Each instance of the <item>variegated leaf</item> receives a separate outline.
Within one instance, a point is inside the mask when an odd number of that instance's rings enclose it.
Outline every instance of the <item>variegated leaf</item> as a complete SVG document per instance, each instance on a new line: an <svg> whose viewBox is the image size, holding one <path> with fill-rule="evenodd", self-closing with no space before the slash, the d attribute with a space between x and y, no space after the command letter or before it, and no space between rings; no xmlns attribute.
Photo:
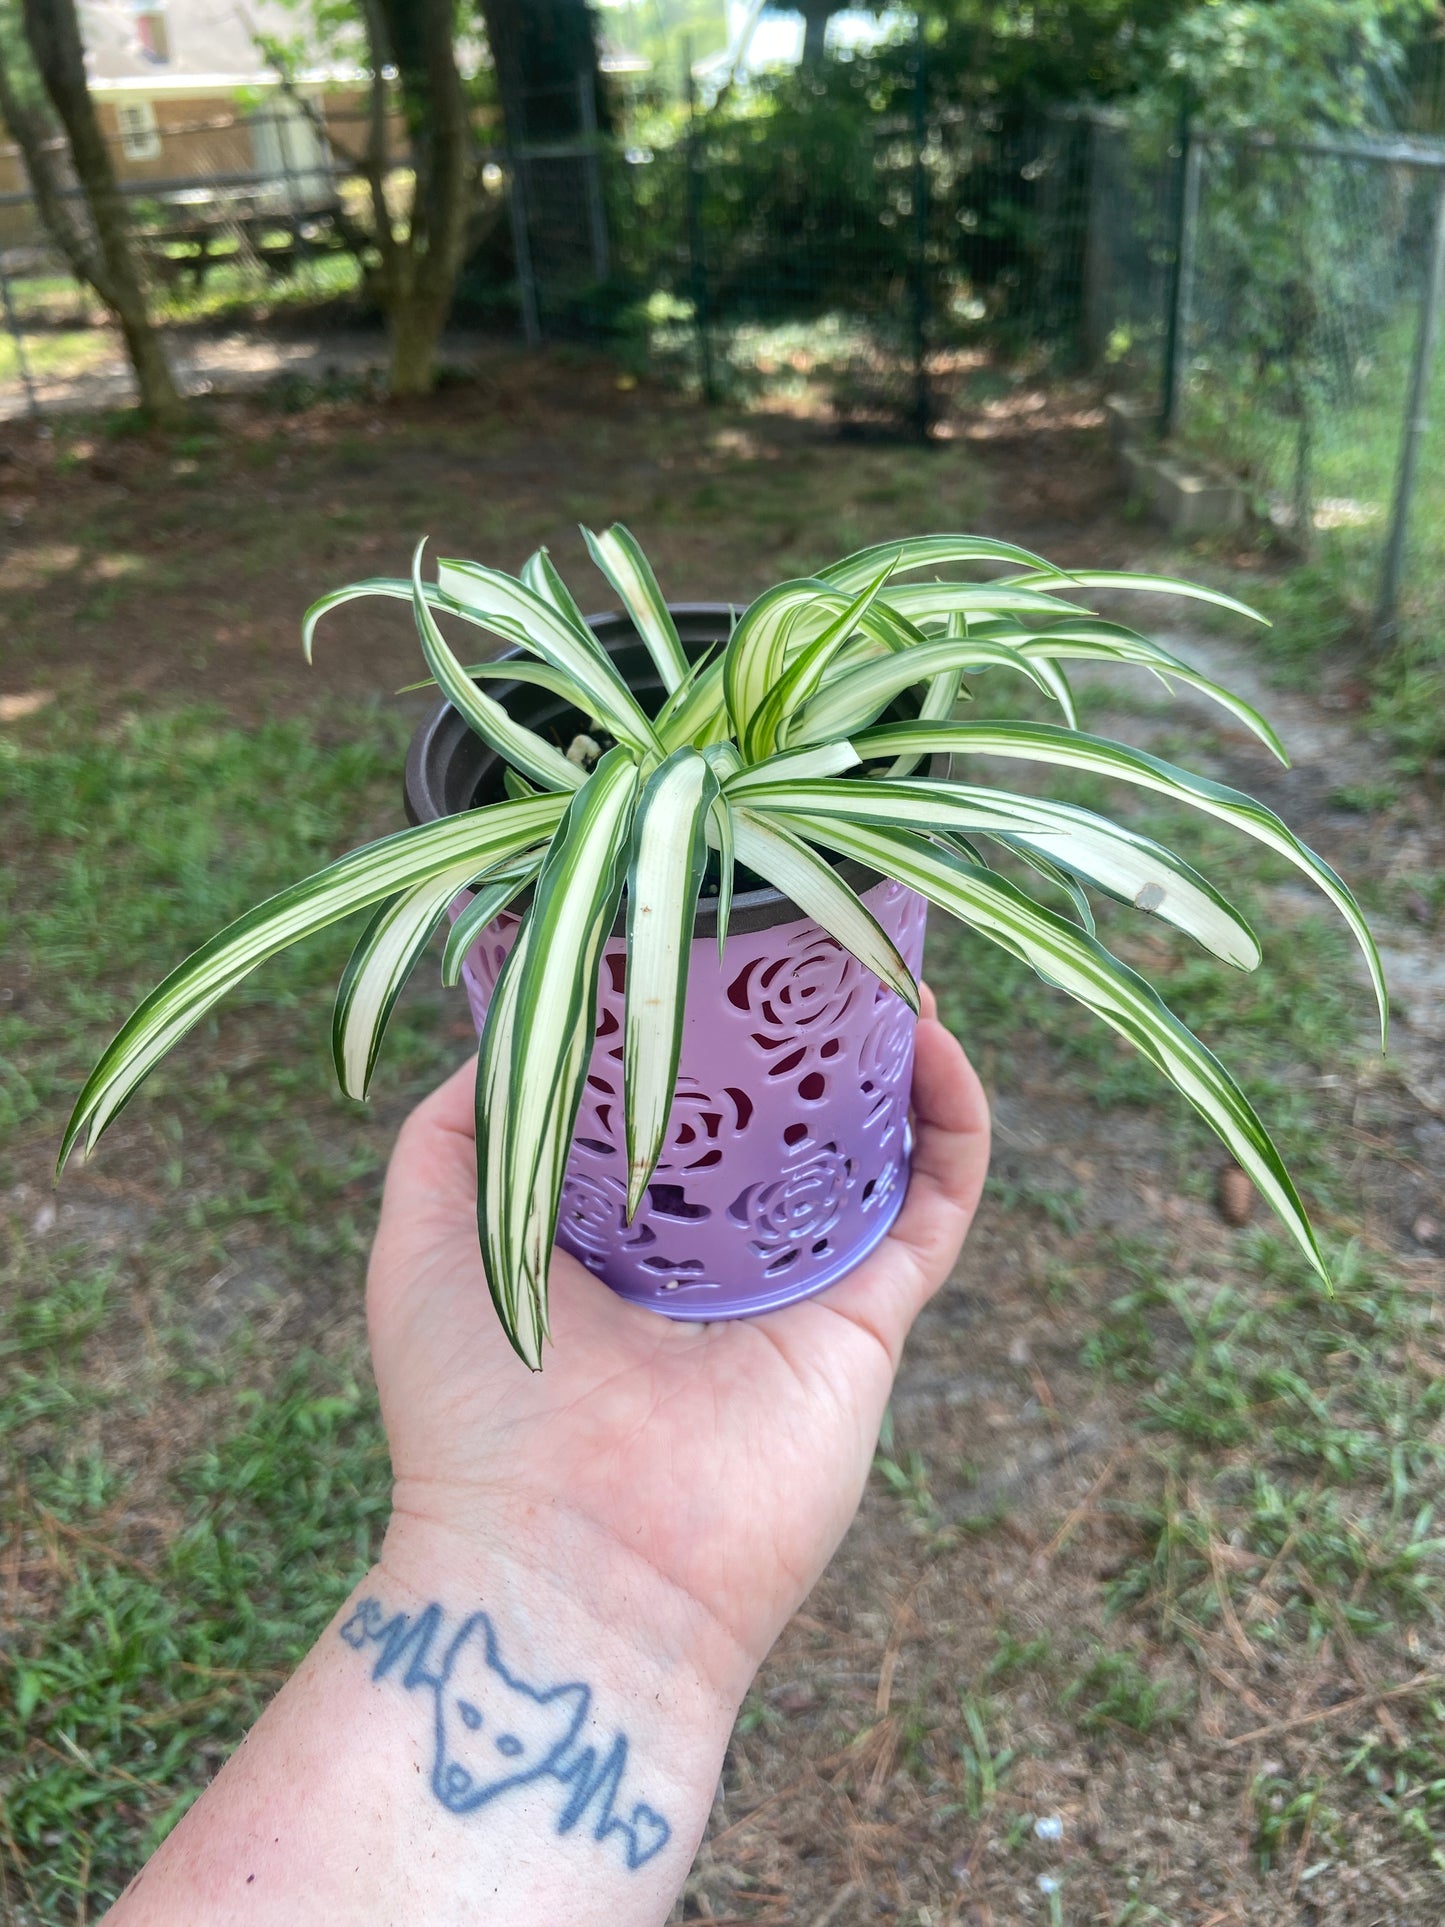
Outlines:
<svg viewBox="0 0 1445 1927"><path fill-rule="evenodd" d="M620 522L599 536L584 528L582 532L593 561L616 590L656 666L669 694L688 679L689 667L672 615L645 555L628 530Z"/></svg>
<svg viewBox="0 0 1445 1927"><path fill-rule="evenodd" d="M470 864L470 875L551 833L566 808L562 796L549 795L518 803L505 803L409 829L355 850L321 872L265 901L209 940L144 999L103 1053L78 1097L60 1151L62 1166L83 1131L91 1145L156 1064L208 1009L269 956L353 913Z"/></svg>
<svg viewBox="0 0 1445 1927"><path fill-rule="evenodd" d="M627 962L624 1030L624 1107L628 1170L627 1214L630 1221L640 1204L663 1147L677 1075L697 904L706 863L708 816L719 793L716 776L702 754L685 746L672 754L649 778L637 806L627 887Z"/></svg>
<svg viewBox="0 0 1445 1927"><path fill-rule="evenodd" d="M895 755L911 749L920 753L1011 757L1080 769L1156 791L1225 822L1283 856L1310 878L1344 916L1366 960L1380 1013L1382 1049L1386 1039L1388 999L1380 953L1358 904L1341 877L1274 813L1249 796L1149 754L1105 739L1047 724L1004 722L900 723L882 725L853 739L853 747L864 757Z"/></svg>
<svg viewBox="0 0 1445 1927"><path fill-rule="evenodd" d="M841 853L881 869L1027 962L1044 980L1072 996L1135 1045L1198 1110L1271 1205L1321 1277L1328 1277L1323 1255L1288 1171L1258 1116L1230 1074L1168 1008L1146 982L1086 934L1042 907L995 873L983 871L906 831L799 815L789 827Z"/></svg>

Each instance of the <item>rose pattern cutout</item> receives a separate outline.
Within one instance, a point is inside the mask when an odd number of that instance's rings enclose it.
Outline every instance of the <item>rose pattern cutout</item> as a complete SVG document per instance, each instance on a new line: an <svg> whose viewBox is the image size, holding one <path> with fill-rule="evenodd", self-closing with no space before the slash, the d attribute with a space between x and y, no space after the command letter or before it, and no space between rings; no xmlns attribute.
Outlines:
<svg viewBox="0 0 1445 1927"><path fill-rule="evenodd" d="M903 1168L902 1159L894 1159L884 1166L875 1179L865 1186L861 1202L865 1212L875 1213L884 1207L895 1195L902 1180Z"/></svg>
<svg viewBox="0 0 1445 1927"><path fill-rule="evenodd" d="M799 1243L822 1238L835 1225L847 1193L852 1164L833 1146L825 1146L803 1157L773 1182L747 1187L729 1208L728 1215L750 1231L752 1248L763 1256Z"/></svg>
<svg viewBox="0 0 1445 1927"><path fill-rule="evenodd" d="M842 1022L855 998L864 968L837 941L814 928L803 933L782 957L753 959L728 985L727 999L753 1019L755 1040L766 1050L775 1051L786 1045L818 1041Z"/></svg>
<svg viewBox="0 0 1445 1927"><path fill-rule="evenodd" d="M913 1043L914 1023L913 1013L897 998L891 995L878 1013L861 1049L859 1067L862 1090L873 1098L863 1127L875 1136L880 1148L889 1143L902 1126L907 1104L906 1076Z"/></svg>
<svg viewBox="0 0 1445 1927"><path fill-rule="evenodd" d="M656 1172L676 1177L691 1171L707 1171L723 1164L726 1145L745 1131L753 1114L753 1103L741 1087L730 1086L715 1094L703 1089L695 1079L682 1076L674 1094L663 1152ZM588 1080L576 1127L576 1141L593 1156L621 1158L624 1132L620 1069L615 1077L593 1073Z"/></svg>
<svg viewBox="0 0 1445 1927"><path fill-rule="evenodd" d="M615 1179L594 1177L574 1168L569 1171L562 1190L558 1220L558 1236L591 1258L599 1258L608 1251L624 1224L625 1190Z"/></svg>
<svg viewBox="0 0 1445 1927"><path fill-rule="evenodd" d="M895 1089L901 1083L912 1047L915 1020L911 1011L898 997L892 996L878 1014L863 1043L859 1060L860 1075L866 1089L870 1083L888 1090Z"/></svg>
<svg viewBox="0 0 1445 1927"><path fill-rule="evenodd" d="M724 972L716 976L713 950L697 982L706 1006L689 1014L684 1063L660 1163L633 1224L625 1225L622 1072L625 969L619 946L610 943L599 976L597 1037L560 1204L557 1240L598 1275L638 1302L674 1306L720 1302L723 1316L745 1307L757 1292L778 1293L826 1280L875 1239L896 1211L906 1182L907 1090L913 1019L903 1002L816 925L802 923L757 933L738 933ZM911 893L894 884L875 886L867 901L916 972L927 907ZM481 937L468 957L465 985L480 1021L519 926L509 913Z"/></svg>

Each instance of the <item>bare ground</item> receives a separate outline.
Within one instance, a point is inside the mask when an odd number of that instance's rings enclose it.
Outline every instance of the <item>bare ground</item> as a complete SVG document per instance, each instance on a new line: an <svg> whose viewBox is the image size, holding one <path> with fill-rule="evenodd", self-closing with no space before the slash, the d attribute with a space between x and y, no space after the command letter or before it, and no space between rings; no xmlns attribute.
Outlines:
<svg viewBox="0 0 1445 1927"><path fill-rule="evenodd" d="M1439 1627L1427 1617L1366 1643L1339 1629L1281 1645L1264 1635L1281 1568L1221 1531L1199 1555L1218 1582L1208 1624L1191 1597L1121 1601L1115 1583L1151 1557L1160 1508L1198 1497L1171 1491L1178 1466L1147 1421L1148 1385L1103 1371L1093 1350L1140 1245L1208 1287L1231 1272L1243 1238L1179 1161L1171 1111L1097 1109L1051 1039L966 1036L993 1094L998 1135L993 1187L957 1274L919 1324L897 1389L888 1462L823 1583L784 1636L750 1699L678 1919L842 1927L889 1919L932 1927L1024 1922L1425 1924L1442 1915L1440 1873L1367 1784L1283 1827L1273 1856L1259 1850L1271 1789L1309 1786L1372 1736L1394 1747L1424 1735L1445 1671ZM397 568L422 517L447 547L515 564L540 539L574 563L568 516L620 514L644 535L666 582L696 596L733 596L901 524L970 522L1069 560L1127 567L1150 543L1125 519L1091 398L1020 388L958 420L957 442L923 458L922 482L888 451L842 449L807 421L703 416L672 397L621 390L605 367L505 358L472 390L411 410L341 402L294 418L239 400L215 405L217 439L189 451L82 430L45 442L18 431L0 468L0 510L8 519L0 717L37 720L79 691L105 711L200 693L240 721L307 705L317 684L294 654L296 612L316 584ZM1401 1005L1390 1064L1359 1054L1320 1100L1350 1157L1344 1225L1429 1307L1445 1279L1439 1223L1445 1181L1438 923L1400 913L1384 931ZM1215 731L1203 743L1211 773L1259 790L1352 879L1445 868L1438 807L1406 793L1375 815L1339 808L1337 793L1378 773L1381 757L1325 690L1266 698L1297 760L1281 777L1247 739ZM264 1242L246 1249L265 1344L309 1332L343 1354L362 1342L354 1278L267 1291ZM390 688L415 672L402 628L367 614L326 659L327 687L352 695ZM144 1144L74 1193L89 1237L124 1244L146 1212ZM201 1406L114 1442L123 1459L155 1471L207 1423ZM1249 660L1169 611L1175 645L1233 677L1255 675ZM13 1164L12 1206L40 1210L49 1146L38 1141ZM1155 1693L1141 1726L1138 1695L1110 1700L1099 1655L1124 1655ZM1150 1312L1162 1368L1188 1346L1177 1318ZM1437 1329L1427 1316L1412 1342L1422 1371L1445 1376ZM197 1323L239 1315L212 1280L198 1282ZM1146 741L1162 724L1121 714L1118 732ZM1249 1580L1251 1612L1228 1581L1236 1568ZM144 1346L144 1318L116 1344Z"/></svg>

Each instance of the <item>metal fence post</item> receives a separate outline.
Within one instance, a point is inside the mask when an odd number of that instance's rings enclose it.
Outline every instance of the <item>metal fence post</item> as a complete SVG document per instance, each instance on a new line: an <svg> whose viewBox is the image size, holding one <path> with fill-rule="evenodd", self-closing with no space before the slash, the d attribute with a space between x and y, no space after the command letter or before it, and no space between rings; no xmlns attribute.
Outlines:
<svg viewBox="0 0 1445 1927"><path fill-rule="evenodd" d="M38 419L42 413L23 337L23 333L14 305L9 276L0 257L0 300L3 304L6 326L14 344L17 366L26 398L28 411L32 417Z"/></svg>
<svg viewBox="0 0 1445 1927"><path fill-rule="evenodd" d="M912 191L914 222L912 309L912 345L914 369L913 425L919 440L926 441L930 434L932 409L927 358L929 306L927 277L928 181L925 159L927 124L925 49L925 10L921 7L917 12L914 62Z"/></svg>
<svg viewBox="0 0 1445 1927"><path fill-rule="evenodd" d="M1195 273L1195 257L1201 186L1202 145L1194 136L1187 111L1181 115L1179 136L1180 144L1174 246L1161 393L1159 428L1162 439L1169 439L1177 432L1180 420L1192 314Z"/></svg>
<svg viewBox="0 0 1445 1927"><path fill-rule="evenodd" d="M694 325L698 339L701 385L704 400L711 405L718 399L711 335L710 315L701 202L702 181L700 147L698 136L696 92L692 72L691 52L689 44L684 50L684 67L688 121L686 152L686 193L687 239Z"/></svg>
<svg viewBox="0 0 1445 1927"><path fill-rule="evenodd" d="M1407 535L1420 451L1429 423L1427 413L1445 270L1445 171L1437 176L1432 237L1420 309L1403 430L1401 450L1375 624L1375 641L1385 643L1394 641L1398 628L1398 602L1405 571Z"/></svg>
<svg viewBox="0 0 1445 1927"><path fill-rule="evenodd" d="M529 348L540 345L542 338L535 280L531 254L528 210L522 170L524 163L519 153L509 150L506 157L509 181L509 211L524 339Z"/></svg>
<svg viewBox="0 0 1445 1927"><path fill-rule="evenodd" d="M1114 322L1115 289L1105 224L1109 199L1106 189L1106 130L1098 114L1089 115L1083 281L1083 333L1086 365L1095 368L1103 361Z"/></svg>
<svg viewBox="0 0 1445 1927"><path fill-rule="evenodd" d="M610 276L610 253L608 228L602 178L595 94L592 79L586 69L581 69L577 77L580 128L587 147L584 165L594 279L604 284Z"/></svg>

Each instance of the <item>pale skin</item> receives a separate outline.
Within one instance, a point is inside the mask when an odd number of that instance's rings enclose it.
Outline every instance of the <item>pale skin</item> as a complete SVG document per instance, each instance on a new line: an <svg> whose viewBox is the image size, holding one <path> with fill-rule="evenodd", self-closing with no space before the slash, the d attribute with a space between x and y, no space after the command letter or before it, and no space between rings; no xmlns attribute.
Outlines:
<svg viewBox="0 0 1445 1927"><path fill-rule="evenodd" d="M913 1090L915 1145L908 1197L891 1233L850 1277L821 1296L758 1320L689 1326L625 1304L560 1252L551 1275L553 1344L535 1376L511 1352L494 1317L476 1245L472 1064L457 1072L407 1119L392 1158L368 1282L368 1329L395 1474L394 1509L378 1563L222 1772L107 1915L109 1927L375 1924L564 1923L572 1927L661 1927L693 1860L739 1704L769 1648L824 1569L857 1508L905 1338L919 1311L951 1271L976 1206L988 1162L988 1109L976 1076L924 990ZM558 1768L457 1812L433 1792L435 1683L372 1676L376 1647L345 1636L363 1599L410 1620L434 1601L449 1629L484 1611L510 1674L533 1692L584 1681L598 1747L623 1734L628 1746L617 1813L637 1817L640 1865L627 1864L627 1830L597 1834L588 1816L558 1831L569 1788Z"/></svg>

